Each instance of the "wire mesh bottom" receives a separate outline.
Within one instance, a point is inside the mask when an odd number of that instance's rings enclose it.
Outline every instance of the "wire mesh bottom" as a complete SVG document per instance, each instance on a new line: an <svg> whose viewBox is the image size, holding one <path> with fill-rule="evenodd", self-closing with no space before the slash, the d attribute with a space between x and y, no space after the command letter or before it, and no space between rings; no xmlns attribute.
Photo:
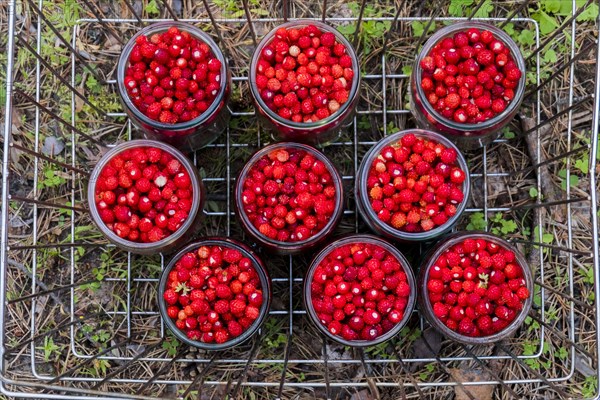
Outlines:
<svg viewBox="0 0 600 400"><path fill-rule="evenodd" d="M8 230L9 213L3 209L2 280L3 343L2 393L37 398L135 398L225 396L249 398L342 397L365 389L382 398L447 398L462 389L468 398L478 398L474 386L495 385L500 398L546 397L565 398L590 396L568 389L587 375L597 378L598 271L597 230L585 251L574 242L591 234L571 216L590 210L596 227L594 159L598 130L597 115L583 120L580 115L598 90L598 81L574 86L578 60L586 55L574 45L578 27L574 18L563 25L572 34L570 53L557 60L544 79L540 56L548 41L541 42L538 23L533 19L516 17L517 10L503 18L478 19L533 34L529 47L524 45L531 77L530 90L521 111L522 126L512 123L513 138L509 132L489 146L468 154L474 193L459 228L478 224L507 235L530 258L536 277L535 306L526 324L514 337L495 346L468 346L443 342L426 325L416 311L407 329L390 343L363 350L351 350L326 341L308 322L299 296L308 257L263 257L270 262L274 300L268 323L252 341L234 349L213 354L177 346L164 329L155 300L158 278L168 258L133 256L101 242L84 209L85 178L97 155L81 146L82 141L108 146L136 135L123 112L100 99L116 97L115 79L97 79L93 64L112 71L118 58L119 38L129 38L147 20L103 18L84 0L96 18L77 19L70 38L63 38L63 46L70 47L70 72L68 77L53 73L71 95L68 107L57 101L53 108L42 96L42 70L53 72L42 49L41 30L53 25L43 3L28 2L38 22L36 45L21 33L16 33L16 43L36 57L36 85L34 89L8 85L7 106L11 105L10 94L32 109L33 147L11 140L11 130L6 127L3 202L11 206L10 220L32 218L28 228L18 234ZM338 141L322 151L338 164L347 194L352 192L355 172L364 153L382 136L413 126L406 96L410 71L398 67L412 65L416 50L430 27L460 21L435 15L419 18L399 17L399 13L388 17L327 18L336 27L380 23L386 28L382 50L361 48L371 67L363 74L362 99L352 126ZM231 197L236 173L252 152L272 139L261 128L248 101L247 64L256 40L282 19L251 18L251 9L247 18L215 18L213 14L186 21L217 32L221 43L235 43L228 54L233 73L232 123L218 141L193 155L209 193L202 234L244 237L235 221ZM564 164L562 179L570 183L572 158L587 151L590 156L587 190L565 186L558 199L545 192L542 169ZM33 181L33 196L24 195L8 181L7 174L17 163L8 152L32 157L27 167ZM64 127L67 148L62 163L41 153L42 141L52 133L52 124ZM338 233L366 232L350 198ZM543 91L562 73L569 73L569 89L556 102ZM564 133L566 145L549 142L543 137L549 128ZM48 164L58 165L62 174L54 187L44 171ZM421 250L400 245L416 267ZM483 372L479 378L461 376L458 371L469 367ZM65 188L62 198L53 202L47 194L57 186ZM421 37L406 34L416 22L426 28ZM507 221L517 221L520 229L511 229ZM597 57L596 43L586 49ZM52 230L58 231L53 242L47 241ZM59 344L60 361L51 346ZM583 137L588 146L573 145ZM473 13L484 3L473 6Z"/></svg>

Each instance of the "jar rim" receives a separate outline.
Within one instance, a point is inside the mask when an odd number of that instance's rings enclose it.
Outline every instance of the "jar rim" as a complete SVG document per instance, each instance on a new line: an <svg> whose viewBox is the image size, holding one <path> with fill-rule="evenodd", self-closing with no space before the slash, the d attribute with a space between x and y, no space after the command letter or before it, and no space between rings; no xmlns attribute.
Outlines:
<svg viewBox="0 0 600 400"><path fill-rule="evenodd" d="M252 57L248 79L251 94L260 107L269 117L274 119L279 124L287 128L308 130L321 128L334 121L348 109L357 95L360 82L360 67L356 53L353 47L347 39L343 35L330 25L321 21L306 19L299 19L292 21L286 22L277 26L267 33L257 45ZM302 122L296 122L283 118L269 108L261 97L256 84L256 67L259 60L262 49L269 44L279 28L298 27L307 25L316 25L320 30L332 33L336 36L336 40L342 43L346 48L347 54L351 57L354 74L351 88L349 92L348 100L333 114L323 119L313 122L308 123Z"/></svg>
<svg viewBox="0 0 600 400"><path fill-rule="evenodd" d="M126 107L139 119L144 123L155 129L159 129L175 131L189 129L211 118L214 113L218 111L220 100L225 94L227 83L227 60L221 50L210 36L206 33L192 24L179 21L163 21L154 23L143 28L133 35L122 50L117 63L117 88L120 96ZM138 37L166 31L171 27L177 27L178 29L186 31L209 46L215 56L222 64L220 74L220 87L219 92L209 107L201 114L197 117L191 120L174 124L167 124L150 118L140 111L133 103L125 87L124 80L125 71L129 62L129 57Z"/></svg>
<svg viewBox="0 0 600 400"><path fill-rule="evenodd" d="M443 27L434 33L424 44L416 60L413 70L417 95L422 99L421 103L428 114L433 115L437 121L442 123L452 129L466 131L478 131L493 126L511 114L520 104L525 91L526 73L526 67L524 58L519 48L512 38L501 29L491 24L475 21L462 21ZM426 98L425 94L420 84L422 73L420 66L420 62L424 57L430 53L431 49L443 39L452 35L458 32L467 30L469 28L477 28L491 31L497 37L508 47L513 57L519 68L523 73L515 92L515 96L503 112L485 121L478 123L459 123L443 116L436 110L432 106Z"/></svg>
<svg viewBox="0 0 600 400"><path fill-rule="evenodd" d="M425 309L424 311L429 318L430 322L438 331L456 341L467 344L491 344L509 335L519 327L527 316L532 305L534 283L531 268L522 253L515 248L510 242L490 233L481 231L462 231L450 235L430 250L420 268L419 274L422 280L419 284L419 288L422 292L422 296L420 296L420 303ZM440 255L454 245L470 238L473 239L483 239L497 244L503 248L512 251L518 264L522 270L526 285L530 292L530 296L523 303L523 307L514 320L501 331L491 335L476 337L466 336L452 330L442 323L433 313L433 308L431 303L428 298L427 279L431 268Z"/></svg>
<svg viewBox="0 0 600 400"><path fill-rule="evenodd" d="M358 170L355 187L357 202L361 212L367 215L370 221L380 229L388 236L401 240L412 241L418 241L431 239L441 235L451 229L461 216L466 208L470 193L471 182L470 181L470 174L466 160L463 154L453 142L439 133L432 131L420 129L408 129L391 134L378 141L365 155L362 160ZM411 133L418 137L433 140L448 147L453 148L457 154L457 164L462 169L465 174L465 179L462 186L464 197L463 201L457 205L457 209L455 215L448 219L445 224L436 227L428 231L411 233L402 231L394 228L380 220L370 205L368 194L366 187L369 169L372 162L380 154L382 149L390 144L399 142L401 138Z"/></svg>
<svg viewBox="0 0 600 400"><path fill-rule="evenodd" d="M293 142L277 142L256 151L250 158L239 173L236 181L235 194L235 198L237 215L242 219L243 224L252 234L256 238L267 243L268 245L277 247L283 250L292 251L305 246L311 246L332 232L343 212L343 188L341 176L331 161L324 154L313 147L305 144ZM250 171L254 166L258 160L275 150L284 148L293 148L303 150L320 160L326 167L332 177L332 181L336 190L334 211L326 225L314 235L305 240L293 242L285 242L271 239L259 232L257 228L250 222L241 202L241 195L243 191L243 185Z"/></svg>
<svg viewBox="0 0 600 400"><path fill-rule="evenodd" d="M305 309L313 323L323 333L328 337L344 345L355 347L361 347L372 346L386 341L397 335L400 330L404 327L410 318L416 304L418 288L415 277L410 264L404 255L392 244L376 236L369 234L351 234L336 240L330 243L321 250L313 259L310 264L304 280L303 293ZM326 329L317 316L312 303L311 285L314 275L315 270L326 257L336 248L347 245L353 243L363 243L370 244L381 247L388 252L399 261L407 278L408 283L411 289L406 306L403 312L403 318L388 331L374 340L370 341L360 339L352 341L344 339L342 337L334 335Z"/></svg>
<svg viewBox="0 0 600 400"><path fill-rule="evenodd" d="M262 260L247 246L243 243L231 238L211 237L206 237L188 244L173 256L161 274L157 292L157 298L162 319L172 333L180 340L188 345L207 350L222 350L234 347L246 341L252 337L260 327L268 315L271 301L271 281L267 270ZM240 251L244 256L252 261L252 265L260 279L261 283L261 289L263 293L263 302L259 311L259 317L241 335L221 344L215 343L206 343L190 339L179 329L167 314L167 307L163 298L164 293L169 273L184 254L197 249L202 246L220 246L234 249Z"/></svg>
<svg viewBox="0 0 600 400"><path fill-rule="evenodd" d="M204 200L204 196L201 182L194 178L198 176L194 166L189 159L174 147L165 143L147 139L135 139L117 145L103 155L94 168L90 175L88 185L88 205L92 219L101 231L109 240L119 247L135 253L145 254L155 251L159 251L184 235L191 227L194 222ZM181 226L174 232L159 241L149 243L135 242L121 238L108 228L105 223L101 219L95 201L96 183L102 171L114 157L120 154L124 151L136 148L146 148L149 147L155 147L167 152L180 161L190 176L192 184L192 205L188 216Z"/></svg>

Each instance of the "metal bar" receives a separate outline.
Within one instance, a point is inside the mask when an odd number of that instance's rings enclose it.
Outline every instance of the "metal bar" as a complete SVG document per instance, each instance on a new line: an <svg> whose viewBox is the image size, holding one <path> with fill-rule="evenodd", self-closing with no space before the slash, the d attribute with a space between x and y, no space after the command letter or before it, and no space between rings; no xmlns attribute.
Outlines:
<svg viewBox="0 0 600 400"><path fill-rule="evenodd" d="M595 87L594 92L594 100L592 120L591 147L588 164L589 168L589 186L591 202L590 215L592 226L591 230L592 238L592 250L594 257L594 269L593 267L594 277L595 309L595 317L596 327L595 338L596 360L600 359L600 350L598 346L600 342L600 329L597 328L600 324L600 301L597 296L600 292L600 274L598 220L596 181L595 159L598 151L598 135L600 127L600 40L597 40L596 55ZM596 368L596 380L600 382L600 368ZM600 19L596 20L596 29L600 31Z"/></svg>
<svg viewBox="0 0 600 400"><path fill-rule="evenodd" d="M284 23L288 21L289 13L289 1L287 0L282 0L282 11Z"/></svg>
<svg viewBox="0 0 600 400"><path fill-rule="evenodd" d="M175 21L178 21L179 19L176 14L171 7L168 1L169 0L161 0L161 1L166 9L167 11Z"/></svg>
<svg viewBox="0 0 600 400"><path fill-rule="evenodd" d="M400 15L401 9L402 11L401 7L397 7L397 11L396 12L393 20L390 26L390 29L385 32L384 39L382 49L383 54L387 53L386 52L388 42L392 31L397 22ZM390 77L390 75L387 76Z"/></svg>
<svg viewBox="0 0 600 400"><path fill-rule="evenodd" d="M554 121L564 115L579 107L584 104L593 99L593 96L584 96L581 100L574 104L557 113L533 127L523 132L517 133L516 137L522 137Z"/></svg>
<svg viewBox="0 0 600 400"><path fill-rule="evenodd" d="M181 348L173 358L172 358L154 373L152 377L142 384L140 388L136 391L136 395L142 395L148 388L153 382L157 380L159 376L166 372L184 353L189 352L189 348Z"/></svg>
<svg viewBox="0 0 600 400"><path fill-rule="evenodd" d="M125 363L114 369L111 369L111 372L108 374L100 381L91 387L92 390L96 390L101 386L109 382L111 378L112 378L121 372L127 369L135 362L159 346L165 341L162 339L158 342L150 345L146 347L143 351L139 353L126 363Z"/></svg>
<svg viewBox="0 0 600 400"><path fill-rule="evenodd" d="M526 240L516 239L510 239L511 242L521 243L529 245L538 246L564 252L585 256L591 257L594 255L590 252L582 251L562 246L558 246L540 242Z"/></svg>
<svg viewBox="0 0 600 400"><path fill-rule="evenodd" d="M530 61L532 57L536 56L546 45L553 42L558 35L562 34L566 27L574 21L594 0L587 0L587 2L576 11L572 16L567 19L557 28L555 30L550 36L546 37L544 41L529 55L525 61L528 62Z"/></svg>
<svg viewBox="0 0 600 400"><path fill-rule="evenodd" d="M461 343L461 348L469 355L475 360L478 365L489 372L493 379L499 382L502 387L510 393L513 398L518 399L519 395L508 385L504 381L493 369L489 367L489 365L485 363L471 350L470 346L465 345Z"/></svg>
<svg viewBox="0 0 600 400"><path fill-rule="evenodd" d="M596 45L594 42L589 42L579 50L579 52L567 62L559 67L553 68L552 74L538 85L525 93L524 98L526 99L530 96L535 93L539 93L539 90L550 82L554 79L562 74L566 69L572 65L577 61L587 55L590 50Z"/></svg>
<svg viewBox="0 0 600 400"><path fill-rule="evenodd" d="M69 321L65 323L60 323L54 328L34 336L24 341L12 346L3 349L7 354L14 351L33 342L35 342L45 337L53 334L58 332L62 329L85 321L93 318L105 315L104 313L94 313L92 314L88 314L84 316L78 316L78 319L73 321Z"/></svg>
<svg viewBox="0 0 600 400"><path fill-rule="evenodd" d="M436 361L448 376L452 376L451 372L436 354L436 353L431 346L425 336L423 336L423 342L432 354L433 354ZM460 387L470 400L477 400L473 395L465 386L462 382L458 382L456 379L456 384Z"/></svg>
<svg viewBox="0 0 600 400"><path fill-rule="evenodd" d="M513 171L508 174L512 177L518 174L526 173L527 172L538 168L542 166L550 164L554 162L575 154L582 152L586 150L589 150L590 146L589 145L585 145L566 152L554 157L544 159L544 161L532 165L522 169Z"/></svg>
<svg viewBox="0 0 600 400"><path fill-rule="evenodd" d="M355 49L357 49L358 41L358 35L361 27L364 11L366 4L366 0L362 0L361 2L358 19L357 20L352 44Z"/></svg>
<svg viewBox="0 0 600 400"><path fill-rule="evenodd" d="M142 27L146 25L145 24L135 10L135 9L129 0L124 0L125 3L127 7L137 20L138 22Z"/></svg>
<svg viewBox="0 0 600 400"><path fill-rule="evenodd" d="M526 204L515 206L510 208L510 210L528 209L541 208L539 207L547 208L551 206L561 205L575 203L580 202L587 201L591 198L576 198L566 199L541 203Z"/></svg>
<svg viewBox="0 0 600 400"><path fill-rule="evenodd" d="M4 374L6 370L6 357L8 350L5 342L7 338L5 330L6 308L5 304L6 296L6 286L8 251L8 236L9 226L8 222L9 176L10 170L9 166L10 154L10 150L9 143L12 139L13 76L14 58L15 21L16 17L15 12L16 5L14 0L8 2L8 6L7 25L8 29L6 51L7 56L6 65L6 88L4 114L4 123L2 165L2 207L0 207L0 317L0 323L2 323L2 334L0 334L0 362L1 366L0 373ZM4 384L1 384L0 390L5 391Z"/></svg>
<svg viewBox="0 0 600 400"><path fill-rule="evenodd" d="M10 305L25 301L41 296L48 295L54 293L59 292L70 289L76 287L86 285L92 283L100 281L95 280L90 280L73 284L71 284L64 286L58 286L58 287L33 293L28 295L22 296L16 299L8 300L5 304Z"/></svg>
<svg viewBox="0 0 600 400"><path fill-rule="evenodd" d="M12 385L16 385L27 388L36 389L36 391L24 392L11 392L2 386L2 393L12 396L17 396L20 398L28 398L36 400L40 399L40 395L39 391L44 390L52 391L61 394L51 394L47 393L42 396L48 399L62 400L73 399L82 399L82 395L86 394L85 400L117 400L121 399L132 400L155 400L155 397L139 396L128 394L124 394L116 392L112 392L109 397L101 393L80 387L70 387L63 385L49 385L33 382L23 380L17 381L4 376L0 376L4 384ZM73 394L70 396L65 396L64 392Z"/></svg>
<svg viewBox="0 0 600 400"><path fill-rule="evenodd" d="M591 359L595 358L593 354L574 342L555 328L544 321L538 316L534 313L530 313L529 316L536 321L547 328L549 332L556 336L563 342L567 344L571 347L580 352Z"/></svg>
<svg viewBox="0 0 600 400"><path fill-rule="evenodd" d="M102 115L105 116L105 113L93 104L75 88L63 77L45 60L19 35L16 35L17 40L27 48L33 56L37 59L58 79L64 84L78 97L88 105Z"/></svg>
<svg viewBox="0 0 600 400"><path fill-rule="evenodd" d="M401 369L406 373L414 388L415 388L420 399L426 398L419 384L416 380L413 375L408 369L405 364L396 346L392 346L398 362Z"/></svg>
<svg viewBox="0 0 600 400"><path fill-rule="evenodd" d="M54 119L60 122L64 125L69 129L77 133L83 137L91 141L100 146L104 147L104 145L98 140L93 137L88 135L65 120L57 114L45 106L40 103L24 92L19 89L15 89L14 93L25 98L27 100L47 113Z"/></svg>
<svg viewBox="0 0 600 400"><path fill-rule="evenodd" d="M262 342L263 334L258 334L260 335L255 336L254 342L250 353L248 359L240 376L237 381L236 385L233 392L232 398L237 398L238 393L241 388L241 385L247 376L250 365L256 356Z"/></svg>
<svg viewBox="0 0 600 400"><path fill-rule="evenodd" d="M81 247L97 247L114 246L107 243L100 244L96 243L54 243L50 244L23 245L13 246L9 245L10 250L24 250L37 249L58 248Z"/></svg>
<svg viewBox="0 0 600 400"><path fill-rule="evenodd" d="M567 398L569 396L563 390L558 387L552 382L550 381L540 373L534 369L528 366L523 360L518 357L506 346L501 342L496 344L502 351L508 355L520 365L533 375L534 375L550 388L555 391L563 398Z"/></svg>
<svg viewBox="0 0 600 400"><path fill-rule="evenodd" d="M56 376L52 379L48 381L48 384L52 384L58 382L61 378L70 376L74 372L87 365L105 354L109 353L115 349L123 346L131 342L131 338L124 339L125 340L115 344L103 350L89 358L85 359L77 365L67 370Z"/></svg>
<svg viewBox="0 0 600 400"><path fill-rule="evenodd" d="M221 31L214 17L207 0L202 0L205 8L207 12L212 25L217 35L220 44L223 51L228 52L228 50L226 46L222 36Z"/></svg>
<svg viewBox="0 0 600 400"><path fill-rule="evenodd" d="M68 42L54 26L52 23L47 20L43 13L41 9L36 6L33 0L27 0L30 6L40 18L52 31L63 44L78 58L86 69L100 82L105 82L105 79L99 76L96 70L90 66L86 59Z"/></svg>
<svg viewBox="0 0 600 400"><path fill-rule="evenodd" d="M181 396L181 398L186 399L194 387L198 386L199 390L198 399L201 399L202 382L205 376L208 371L213 365L213 363L216 357L217 353L213 353L213 355L207 364L206 363L202 369L196 376L190 385L186 389Z"/></svg>
<svg viewBox="0 0 600 400"><path fill-rule="evenodd" d="M257 45L257 40L250 11L249 9L248 0L242 0L244 11L249 28L254 46L256 47Z"/></svg>
<svg viewBox="0 0 600 400"><path fill-rule="evenodd" d="M324 368L324 378L325 384L326 398L329 400L331 397L331 393L328 362L328 357L326 341L326 337L323 335L321 335L322 344L322 348Z"/></svg>
<svg viewBox="0 0 600 400"><path fill-rule="evenodd" d="M87 213L89 210L79 207L64 205L49 202L40 200L33 199L25 197L10 195L8 200L15 201L20 201L33 204L41 205L53 208L64 209L83 212Z"/></svg>
<svg viewBox="0 0 600 400"><path fill-rule="evenodd" d="M581 307L589 310L593 310L593 306L590 305L582 301L577 299L570 295L564 293L547 284L546 284L539 280L536 280L535 283L536 284L557 295L558 296L567 300L570 302L574 303Z"/></svg>
<svg viewBox="0 0 600 400"><path fill-rule="evenodd" d="M108 23L104 21L100 14L97 10L95 5L89 4L91 3L87 0L81 0L87 7L90 11L96 18L97 20L110 34L114 38L122 45L126 44L123 40L114 30Z"/></svg>
<svg viewBox="0 0 600 400"><path fill-rule="evenodd" d="M470 15L468 16L467 20L472 20L477 12L485 3L486 2L482 0L477 3L477 4L471 11Z"/></svg>
<svg viewBox="0 0 600 400"><path fill-rule="evenodd" d="M529 4L531 0L524 0L517 8L512 11L506 19L506 21L502 22L499 26L499 28L503 28L519 13Z"/></svg>
<svg viewBox="0 0 600 400"><path fill-rule="evenodd" d="M54 159L43 154L27 148L13 142L9 145L12 147L29 154L43 159L47 161L72 171L83 175L87 177L89 176L89 173L85 171L62 162Z"/></svg>

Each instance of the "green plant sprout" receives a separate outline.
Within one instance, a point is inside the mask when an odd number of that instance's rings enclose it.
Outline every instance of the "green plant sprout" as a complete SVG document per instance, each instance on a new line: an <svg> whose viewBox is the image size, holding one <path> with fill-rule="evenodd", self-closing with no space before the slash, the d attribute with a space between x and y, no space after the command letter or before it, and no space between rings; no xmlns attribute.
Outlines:
<svg viewBox="0 0 600 400"><path fill-rule="evenodd" d="M167 354L171 357L174 357L177 353L177 349L180 344L180 342L170 333L169 333L166 340L162 342L162 349L167 350Z"/></svg>
<svg viewBox="0 0 600 400"><path fill-rule="evenodd" d="M44 342L43 346L36 347L36 349L44 351L44 361L49 362L55 360L61 355L60 351L61 347L55 344L52 337L48 335L44 337Z"/></svg>
<svg viewBox="0 0 600 400"><path fill-rule="evenodd" d="M518 226L514 220L505 218L505 216L501 213L497 213L489 219L490 228L490 232L496 235L505 235L517 232ZM485 220L483 212L477 212L470 215L470 221L466 228L468 230L485 230L488 226Z"/></svg>
<svg viewBox="0 0 600 400"><path fill-rule="evenodd" d="M358 32L359 43L363 48L363 52L366 56L371 53L373 49L377 47L377 43L381 42L385 34L391 28L391 21L363 20L361 24L359 34ZM363 18L381 17L392 12L393 8L388 6L383 6L374 2L374 4L367 4L364 9L363 14ZM338 31L346 36L349 40L353 40L356 29L356 24L349 24L347 25L341 25L337 27ZM355 15L359 15L359 4L356 2L348 2L348 7Z"/></svg>

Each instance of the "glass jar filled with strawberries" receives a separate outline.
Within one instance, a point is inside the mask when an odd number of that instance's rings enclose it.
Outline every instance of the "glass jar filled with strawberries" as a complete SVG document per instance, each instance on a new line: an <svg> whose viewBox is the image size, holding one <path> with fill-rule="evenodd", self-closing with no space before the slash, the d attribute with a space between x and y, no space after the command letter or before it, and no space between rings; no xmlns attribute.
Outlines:
<svg viewBox="0 0 600 400"><path fill-rule="evenodd" d="M177 253L165 268L160 278L157 297L161 315L166 325L178 339L189 345L208 350L221 350L235 346L245 341L255 334L267 317L271 301L271 282L266 269L261 260L243 243L227 238L204 238L188 245Z"/></svg>
<svg viewBox="0 0 600 400"><path fill-rule="evenodd" d="M452 229L464 211L469 198L470 188L470 176L465 158L452 142L438 133L416 129L411 129L394 133L382 139L370 149L364 157L357 172L355 194L358 210L366 224L375 232L386 237L400 241L424 241L436 238Z"/></svg>
<svg viewBox="0 0 600 400"><path fill-rule="evenodd" d="M235 191L236 213L243 228L255 241L273 252L281 254L296 254L319 245L332 233L343 215L343 190L342 179L333 164L323 153L308 145L297 143L282 142L270 145L256 152L241 170L237 178Z"/></svg>
<svg viewBox="0 0 600 400"><path fill-rule="evenodd" d="M525 62L518 46L507 34L500 29L488 24L470 21L452 24L437 31L425 44L417 57L411 78L411 111L421 127L442 133L465 149L480 147L489 143L497 137L498 132L512 120L518 111L525 92L526 71Z"/></svg>
<svg viewBox="0 0 600 400"><path fill-rule="evenodd" d="M533 290L533 277L524 256L508 242L492 234L481 232L459 232L444 239L431 250L422 262L419 273L419 308L430 324L447 337L466 344L486 344L495 342L512 334L523 322L527 316L532 304Z"/></svg>
<svg viewBox="0 0 600 400"><path fill-rule="evenodd" d="M313 260L304 279L304 301L308 316L321 332L330 338L347 346L372 346L392 338L405 326L411 316L417 295L415 281L410 265L403 255L390 243L371 235L358 234L348 236L333 242L326 246Z"/></svg>
<svg viewBox="0 0 600 400"><path fill-rule="evenodd" d="M180 22L160 22L150 25L137 32L124 47L117 65L117 88L126 112L134 125L141 129L145 137L166 142L182 150L191 151L202 147L212 142L226 129L230 116L226 106L230 90L230 73L227 62L222 52L210 36L195 26Z"/></svg>
<svg viewBox="0 0 600 400"><path fill-rule="evenodd" d="M350 43L330 25L317 21L301 20L282 24L271 31L259 43L254 53L249 73L250 90L259 116L263 122L273 133L276 139L322 146L336 139L344 128L351 123L359 96L360 74L358 60Z"/></svg>
<svg viewBox="0 0 600 400"><path fill-rule="evenodd" d="M88 186L88 201L91 217L101 231L111 242L128 251L141 254L151 254L173 251L199 229L198 223L203 215L202 209L205 199L205 189L197 170L191 162L179 151L173 147L164 143L150 140L133 140L116 146L110 150L99 160L91 174Z"/></svg>

